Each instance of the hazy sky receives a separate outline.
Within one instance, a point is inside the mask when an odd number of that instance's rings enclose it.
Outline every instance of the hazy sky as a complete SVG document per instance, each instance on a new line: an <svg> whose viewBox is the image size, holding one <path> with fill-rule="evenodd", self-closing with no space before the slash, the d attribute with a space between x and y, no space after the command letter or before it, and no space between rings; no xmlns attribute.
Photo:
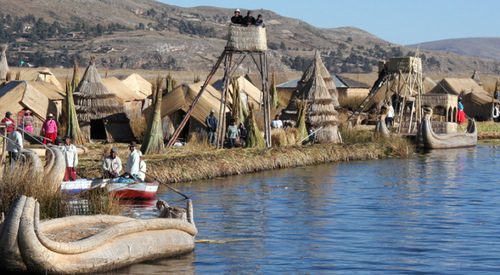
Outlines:
<svg viewBox="0 0 500 275"><path fill-rule="evenodd" d="M270 0L249 0L245 1L235 0L158 0L164 3L185 7L204 6L212 6L228 8L239 8L245 11L249 9L267 9L286 17L297 18L317 27L328 28L351 26L362 29L390 42L404 45L445 39L477 37L500 37L500 0L290 0L286 1Z"/></svg>

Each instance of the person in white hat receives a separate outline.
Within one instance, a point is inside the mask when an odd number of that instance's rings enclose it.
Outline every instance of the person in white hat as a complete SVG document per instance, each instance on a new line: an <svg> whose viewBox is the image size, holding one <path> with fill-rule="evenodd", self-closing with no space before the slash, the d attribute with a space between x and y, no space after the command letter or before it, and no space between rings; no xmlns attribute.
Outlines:
<svg viewBox="0 0 500 275"><path fill-rule="evenodd" d="M47 119L43 124L42 129L42 133L45 138L44 140L44 144L46 144L50 141L53 145L55 143L55 139L57 139L58 128L57 127L57 123L54 119L54 118L53 114L49 113L47 117Z"/></svg>
<svg viewBox="0 0 500 275"><path fill-rule="evenodd" d="M240 26L243 22L243 18L241 14L240 15L240 10L238 9L236 9L234 13L236 14L231 18L231 22L234 24L239 24Z"/></svg>
<svg viewBox="0 0 500 275"><path fill-rule="evenodd" d="M141 151L138 151L139 156L140 158L139 167L139 171L137 175L137 180L141 182L144 182L145 178L146 169L146 164L144 160L143 161L143 156Z"/></svg>
<svg viewBox="0 0 500 275"><path fill-rule="evenodd" d="M217 123L218 123L217 119L214 114L215 114L215 110L212 109L209 116L206 118L206 122L208 135L208 143L213 145L214 147L216 144L216 139Z"/></svg>

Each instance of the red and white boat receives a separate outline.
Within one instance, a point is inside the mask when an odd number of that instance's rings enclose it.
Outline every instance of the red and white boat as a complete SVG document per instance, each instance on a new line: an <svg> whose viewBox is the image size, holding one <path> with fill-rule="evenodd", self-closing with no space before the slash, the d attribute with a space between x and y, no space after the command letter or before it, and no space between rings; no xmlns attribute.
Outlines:
<svg viewBox="0 0 500 275"><path fill-rule="evenodd" d="M105 185L105 188L107 188L107 191L113 193L114 195L123 199L150 199L155 197L158 189L159 183L155 181L150 183L149 182L127 183L112 183L110 182Z"/></svg>

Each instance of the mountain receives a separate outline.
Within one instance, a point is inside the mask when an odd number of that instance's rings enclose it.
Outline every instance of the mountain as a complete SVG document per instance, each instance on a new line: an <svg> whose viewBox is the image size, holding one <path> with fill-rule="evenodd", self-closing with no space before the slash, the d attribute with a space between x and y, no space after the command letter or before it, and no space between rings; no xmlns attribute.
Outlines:
<svg viewBox="0 0 500 275"><path fill-rule="evenodd" d="M481 37L477 38L471 38L451 39L428 42L417 44L407 45L407 47L417 48L429 50L446 51L456 53L462 55L472 56L477 57L486 58L495 60L500 61L500 37Z"/></svg>
<svg viewBox="0 0 500 275"><path fill-rule="evenodd" d="M227 25L233 12L229 9L203 6L191 8L184 8L165 4L150 0L0 0L0 43L9 43L8 59L11 66L17 66L23 62L37 66L70 67L75 59L84 66L92 54L96 56L98 66L110 68L148 69L190 71L209 70L223 51L227 37ZM268 60L270 69L279 72L300 71L305 69L312 59L316 49L320 50L325 64L332 73L349 73L376 72L379 62L398 56L415 55L415 49L391 43L358 28L348 27L326 29L318 28L298 19L285 17L268 10L254 10L254 14L263 14L265 22L269 49ZM473 57L447 52L420 50L419 54L424 62L424 73L441 74L470 74L474 69L483 74L496 74L500 72L500 62L490 59ZM253 66L249 62L242 64L241 73L254 70Z"/></svg>

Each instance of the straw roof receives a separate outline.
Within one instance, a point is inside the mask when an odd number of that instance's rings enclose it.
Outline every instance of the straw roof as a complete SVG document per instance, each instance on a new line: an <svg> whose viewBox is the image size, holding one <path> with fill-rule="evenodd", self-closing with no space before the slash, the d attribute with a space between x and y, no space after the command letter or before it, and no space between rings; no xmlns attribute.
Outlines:
<svg viewBox="0 0 500 275"><path fill-rule="evenodd" d="M152 93L152 84L142 77L136 73L132 74L122 81L129 89L133 91L139 95L150 96Z"/></svg>
<svg viewBox="0 0 500 275"><path fill-rule="evenodd" d="M169 93L163 96L161 110L161 117L163 118L168 115L170 115L179 110L188 111L194 99L200 91L203 85L202 81L197 83L189 84L182 84ZM202 95L193 111L191 116L202 124L206 126L206 118L212 109L215 110L215 116L218 117L220 108L221 93L210 85L207 85L206 89ZM231 102L230 96L228 96L228 103ZM226 108L226 112L229 112L229 108ZM151 106L147 112L151 111Z"/></svg>
<svg viewBox="0 0 500 275"><path fill-rule="evenodd" d="M488 95L490 95L471 78L443 78L434 88L427 93L432 94L455 94L453 95L467 94L472 92L477 93L482 93Z"/></svg>
<svg viewBox="0 0 500 275"><path fill-rule="evenodd" d="M148 97L147 96L143 94L139 94L130 89L129 87L117 78L115 77L110 77L102 79L102 81L106 87L107 87L110 92L116 94L117 97L119 101L123 102L140 101L144 100Z"/></svg>
<svg viewBox="0 0 500 275"><path fill-rule="evenodd" d="M84 74L82 79L74 94L74 100L79 122L89 123L91 120L107 118L110 116L124 112L124 107L119 102L115 94L111 93L102 81L95 66L95 60L91 59L90 63ZM123 120L123 116L116 116L115 119L119 120Z"/></svg>
<svg viewBox="0 0 500 275"><path fill-rule="evenodd" d="M7 47L7 45L5 44L0 46L1 53L0 56L0 81L6 80L7 73L9 72L9 68L5 51L6 51Z"/></svg>
<svg viewBox="0 0 500 275"><path fill-rule="evenodd" d="M321 142L337 142L338 139L337 134L338 123L337 112L334 105L334 101L320 72L321 68L317 67L313 72L309 80L306 84L300 91L297 100L303 101L307 103L306 112L306 123L315 127L317 129L324 127L316 133L316 139Z"/></svg>
<svg viewBox="0 0 500 275"><path fill-rule="evenodd" d="M38 68L22 68L17 70L13 70L13 75L18 73L19 71L20 75L20 79L18 80L37 81L44 81L52 83L52 84L58 88L60 92L64 92L64 88L63 86L59 81L52 73L50 69L45 67L40 67ZM43 74L46 73L48 74Z"/></svg>
<svg viewBox="0 0 500 275"><path fill-rule="evenodd" d="M55 104L46 95L28 82L24 81L11 81L1 88L0 89L0 114L4 114L9 111L15 114L24 109L24 108L28 108L33 111L33 115L41 120L45 119L49 113L57 114L57 108Z"/></svg>
<svg viewBox="0 0 500 275"><path fill-rule="evenodd" d="M242 94L242 101L244 102L245 106L252 105L256 108L259 106L262 101L262 92L243 76L236 77L236 81L240 89L240 93ZM223 87L223 80L221 79L215 82L212 86L217 90L222 91ZM232 80L228 88L230 93L233 94L233 87L231 84Z"/></svg>
<svg viewBox="0 0 500 275"><path fill-rule="evenodd" d="M55 101L58 100L64 100L65 96L56 86L49 82L39 81L27 81L31 86L35 87L38 91L42 93L50 99Z"/></svg>
<svg viewBox="0 0 500 275"><path fill-rule="evenodd" d="M297 91L301 91L305 85L306 86L309 81L313 76L314 72L317 71L324 81L327 89L333 100L333 103L335 107L339 106L338 97L338 92L335 86L334 80L326 68L321 58L319 50L316 50L314 59L306 70L303 74L297 85Z"/></svg>

